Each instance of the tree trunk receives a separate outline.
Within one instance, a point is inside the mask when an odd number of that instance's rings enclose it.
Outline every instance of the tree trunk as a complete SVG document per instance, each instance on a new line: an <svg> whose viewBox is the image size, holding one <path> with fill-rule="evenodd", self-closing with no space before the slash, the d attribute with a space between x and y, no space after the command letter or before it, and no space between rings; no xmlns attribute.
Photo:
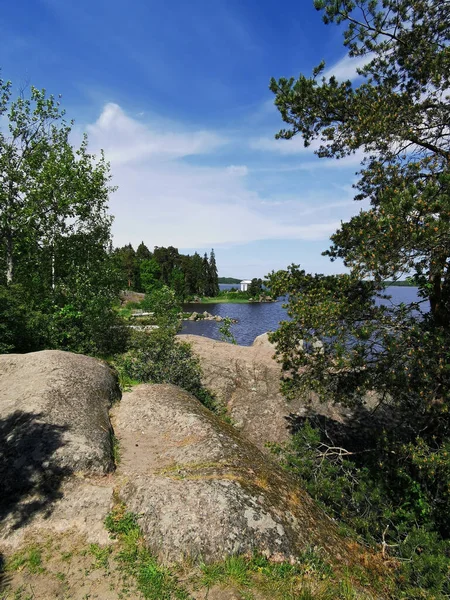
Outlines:
<svg viewBox="0 0 450 600"><path fill-rule="evenodd" d="M432 290L429 298L430 304L430 310L436 323L441 326L448 327L450 324L450 315L448 311L447 304L442 297L443 279L443 270L430 276L430 282L432 286Z"/></svg>
<svg viewBox="0 0 450 600"><path fill-rule="evenodd" d="M51 253L51 286L53 293L55 290L55 255L54 246L52 246Z"/></svg>
<svg viewBox="0 0 450 600"><path fill-rule="evenodd" d="M6 200L6 211L5 209L6 217L5 239L6 251L6 277L7 285L11 284L13 280L14 263L13 254L13 244L12 211L14 204L14 188L12 179L10 179L8 187L8 194Z"/></svg>
<svg viewBox="0 0 450 600"><path fill-rule="evenodd" d="M6 234L6 280L8 285L12 283L13 277L13 244L12 235L10 232Z"/></svg>

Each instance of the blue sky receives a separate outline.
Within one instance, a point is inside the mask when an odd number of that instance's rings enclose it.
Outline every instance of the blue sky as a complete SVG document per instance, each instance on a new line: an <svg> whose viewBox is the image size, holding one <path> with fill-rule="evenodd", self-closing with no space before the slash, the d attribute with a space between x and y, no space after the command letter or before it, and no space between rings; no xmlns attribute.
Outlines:
<svg viewBox="0 0 450 600"><path fill-rule="evenodd" d="M268 272L298 262L308 271L329 273L343 271L342 264L329 262L320 252L327 248L329 236L342 221L359 212L361 205L353 201L352 185L360 156L338 161L318 159L310 149L304 150L302 140L274 141L274 134L283 126L268 88L270 77L307 75L324 58L329 72L342 79L356 78L356 61L346 58L340 28L324 25L311 0L276 2L272 0L158 0L88 0L3 0L0 16L0 63L3 78L12 80L16 89L29 83L61 96L69 117L76 120L76 133L88 131L92 151L105 150L118 191L111 197L110 208L115 217L113 229L115 246L127 243L178 247L183 252L206 251L214 246L221 276L260 277Z"/></svg>

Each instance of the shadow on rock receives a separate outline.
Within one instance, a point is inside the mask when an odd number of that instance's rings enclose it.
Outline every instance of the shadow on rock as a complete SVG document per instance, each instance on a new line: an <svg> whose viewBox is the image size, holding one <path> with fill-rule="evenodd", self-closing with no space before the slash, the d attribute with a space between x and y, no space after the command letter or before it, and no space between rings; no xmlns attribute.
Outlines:
<svg viewBox="0 0 450 600"><path fill-rule="evenodd" d="M14 530L23 526L38 512L46 516L51 512L53 502L61 496L60 488L63 479L69 475L72 470L58 463L56 452L65 444L63 436L68 427L43 422L41 414L17 411L0 421L0 477L3 489L0 499L0 523L8 517Z"/></svg>
<svg viewBox="0 0 450 600"><path fill-rule="evenodd" d="M316 412L312 408L301 415L292 413L286 417L288 430L292 434L297 433L307 421L315 428L320 431L322 441L332 446L342 447L353 452L371 449L376 446L382 432L395 429L399 438L401 434L406 440L410 434L410 426L402 414L395 412L392 407L385 405L380 405L375 409L364 406L359 406L353 409L352 415L344 420L334 419Z"/></svg>

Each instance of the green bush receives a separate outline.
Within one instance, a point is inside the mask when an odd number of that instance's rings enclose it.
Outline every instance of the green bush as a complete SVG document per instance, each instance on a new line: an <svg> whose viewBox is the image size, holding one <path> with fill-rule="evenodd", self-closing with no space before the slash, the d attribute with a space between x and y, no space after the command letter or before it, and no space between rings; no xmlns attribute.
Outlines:
<svg viewBox="0 0 450 600"><path fill-rule="evenodd" d="M125 350L128 336L128 332L122 319L112 307L93 298L80 307L75 303L71 303L55 310L50 319L50 329L47 347L57 348L69 351L99 356L106 356Z"/></svg>
<svg viewBox="0 0 450 600"><path fill-rule="evenodd" d="M302 485L325 509L332 517L344 523L352 535L356 534L361 542L376 547L399 561L398 578L403 596L412 599L445 599L450 593L450 542L448 538L450 478L450 453L446 444L434 449L421 438L407 445L395 439L395 432L375 431L351 450L331 444L324 430L306 420L284 447L275 445L271 448L280 458L285 468L298 477Z"/></svg>
<svg viewBox="0 0 450 600"><path fill-rule="evenodd" d="M205 405L212 410L218 410L213 395L202 385L201 378L202 373L199 360L193 353L190 345L177 339L176 335L181 327L181 307L173 290L164 286L147 295L141 305L146 310L153 313L153 324L156 328L149 330L134 330L131 334L126 352L115 357L114 364L118 371L121 381L125 383L139 382L162 383L170 383L178 386L191 393Z"/></svg>
<svg viewBox="0 0 450 600"><path fill-rule="evenodd" d="M102 287L100 281L95 281L84 273L74 273L72 283L60 287L49 297L39 297L19 283L0 287L0 353L15 352L28 352L46 349L59 349L92 355L103 356L123 352L126 348L128 333L123 320L113 307L116 298L114 289L106 283Z"/></svg>
<svg viewBox="0 0 450 600"><path fill-rule="evenodd" d="M211 409L215 410L216 406L213 395L201 384L201 369L199 360L193 353L189 344L178 340L172 332L162 328L148 331L135 331L131 334L128 351L114 359L114 364L117 369L122 380L129 381L156 383L170 383L178 386L191 393L206 406Z"/></svg>
<svg viewBox="0 0 450 600"><path fill-rule="evenodd" d="M25 292L21 285L12 285L8 286L0 286L0 312L1 316L0 327L0 353L17 352L21 353L40 349L45 347L45 342L48 336L48 317L40 311L35 309L30 299Z"/></svg>

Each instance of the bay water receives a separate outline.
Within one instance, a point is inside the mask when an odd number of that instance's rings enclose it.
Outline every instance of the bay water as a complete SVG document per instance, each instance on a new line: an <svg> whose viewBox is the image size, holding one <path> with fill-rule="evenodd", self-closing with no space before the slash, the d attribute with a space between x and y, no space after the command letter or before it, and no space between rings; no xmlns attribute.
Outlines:
<svg viewBox="0 0 450 600"><path fill-rule="evenodd" d="M288 316L282 300L272 303L233 304L229 303L207 304L192 303L184 305L184 311L201 313L206 310L209 314L237 319L238 323L231 325L231 330L238 344L246 346L251 345L256 337L268 331L273 331L277 329L280 321L287 320ZM184 321L181 334L190 334L208 337L214 339L221 339L219 330L220 324L214 321L201 321ZM385 292L392 297L390 301L394 304L407 303L419 301L416 287L409 287L391 286ZM234 286L227 284L220 284L222 290L230 289ZM425 304L422 304L422 310L426 310Z"/></svg>

